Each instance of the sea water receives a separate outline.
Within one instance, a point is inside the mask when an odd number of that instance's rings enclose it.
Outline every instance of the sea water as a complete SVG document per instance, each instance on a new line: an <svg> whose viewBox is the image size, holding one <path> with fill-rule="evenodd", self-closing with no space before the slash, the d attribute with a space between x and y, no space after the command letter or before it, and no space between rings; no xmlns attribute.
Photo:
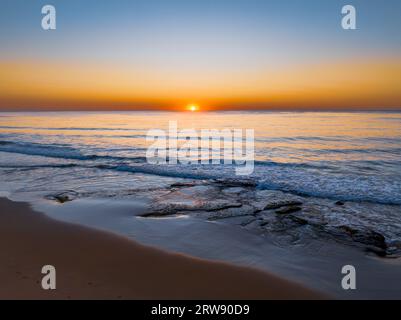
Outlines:
<svg viewBox="0 0 401 320"><path fill-rule="evenodd" d="M205 129L255 129L255 171L248 177L257 183L258 188L282 190L302 195L350 201L364 201L401 206L401 113L393 112L198 112L191 113L159 112L38 112L34 113L0 113L0 163L1 191L17 194L46 193L57 190L73 190L88 195L99 190L112 189L115 194L124 193L127 189L166 186L180 179L198 179L235 178L233 167L229 165L182 164L172 165L148 165L145 154L150 143L145 140L150 129L166 129L170 121L177 121L179 128L200 130Z"/></svg>

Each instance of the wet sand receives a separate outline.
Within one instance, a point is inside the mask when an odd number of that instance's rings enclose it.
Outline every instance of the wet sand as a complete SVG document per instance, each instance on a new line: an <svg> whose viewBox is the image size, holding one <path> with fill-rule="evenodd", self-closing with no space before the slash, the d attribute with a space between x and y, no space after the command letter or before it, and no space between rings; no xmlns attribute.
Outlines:
<svg viewBox="0 0 401 320"><path fill-rule="evenodd" d="M401 276L400 259L381 258L354 247L330 241L324 238L312 239L293 245L280 245L280 235L254 233L238 225L237 218L211 221L189 216L184 216L157 218L144 218L139 215L147 210L148 203L141 198L130 197L129 199L83 198L61 204L54 201L39 199L31 201L33 208L56 220L85 226L121 235L144 245L155 247L168 252L174 252L211 261L220 261L233 265L255 268L301 284L305 286L339 299L401 299L401 294L399 283ZM341 285L343 265L353 264L357 271L357 290L344 290Z"/></svg>
<svg viewBox="0 0 401 320"><path fill-rule="evenodd" d="M33 211L27 203L17 203L0 198L0 299L316 299L324 297L308 289L265 272L254 269L234 266L224 263L211 262L178 254L172 254L153 248L140 245L127 238L109 233L51 219L40 213ZM57 272L57 289L48 291L41 289L41 269L43 265L55 265Z"/></svg>

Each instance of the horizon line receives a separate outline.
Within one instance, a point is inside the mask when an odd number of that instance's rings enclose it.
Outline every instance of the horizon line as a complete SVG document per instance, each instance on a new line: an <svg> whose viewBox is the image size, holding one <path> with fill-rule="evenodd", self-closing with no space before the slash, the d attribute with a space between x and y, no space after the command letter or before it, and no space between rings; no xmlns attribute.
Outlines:
<svg viewBox="0 0 401 320"><path fill-rule="evenodd" d="M221 109L200 110L195 112L198 113L228 112L401 112L401 107L396 107L394 108L388 108L384 109L380 108L262 108L252 108L244 109L235 108L229 109L227 108ZM8 113L31 112L94 112L92 113L101 112L168 112L175 113L179 112L186 113L192 113L186 110L156 108L148 109L126 109L122 108L110 109L100 109L98 110L81 108L83 109L60 109L56 110L42 109L32 108L34 109L3 109L5 110L0 109L0 113Z"/></svg>

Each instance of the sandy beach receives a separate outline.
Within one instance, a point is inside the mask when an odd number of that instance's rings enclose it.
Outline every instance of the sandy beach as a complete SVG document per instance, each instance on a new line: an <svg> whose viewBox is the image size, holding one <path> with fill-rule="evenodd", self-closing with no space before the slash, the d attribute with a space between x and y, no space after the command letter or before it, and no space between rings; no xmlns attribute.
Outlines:
<svg viewBox="0 0 401 320"><path fill-rule="evenodd" d="M2 263L0 267L0 299L7 299L226 299L312 299L323 298L320 294L261 271L191 258L183 255L166 253L157 249L140 245L126 238L112 234L54 220L32 210L28 204L12 202L6 199L0 199L0 259ZM57 272L57 290L44 291L41 287L41 267L47 264L55 265Z"/></svg>

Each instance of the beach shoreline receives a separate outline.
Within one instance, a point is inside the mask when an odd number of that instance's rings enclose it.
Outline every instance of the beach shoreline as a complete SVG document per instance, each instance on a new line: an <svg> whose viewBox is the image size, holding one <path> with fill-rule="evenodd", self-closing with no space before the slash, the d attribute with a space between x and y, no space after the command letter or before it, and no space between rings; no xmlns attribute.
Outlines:
<svg viewBox="0 0 401 320"><path fill-rule="evenodd" d="M127 237L138 243L157 248L168 252L177 253L210 261L224 262L233 265L255 268L297 283L339 299L398 299L401 293L395 280L401 278L400 258L382 258L351 243L346 244L323 237L298 239L297 243L287 243L287 233L296 231L290 228L279 232L258 232L257 229L241 226L241 221L247 217L232 217L211 221L188 212L184 215L174 215L162 217L143 217L143 212L148 212L150 204L142 198L131 196L125 199L107 198L80 198L63 203L45 199L33 199L28 201L36 211L41 212L56 220L85 226ZM342 269L345 265L353 265L357 271L358 286L356 290L344 290L341 285ZM10 199L20 202L19 197L11 195Z"/></svg>
<svg viewBox="0 0 401 320"><path fill-rule="evenodd" d="M0 253L2 264L0 268L0 299L322 299L323 295L265 272L250 268L240 267L218 262L211 262L178 254L168 253L155 248L147 247L121 236L77 225L54 220L41 213L33 211L28 204L13 202L7 199L0 198ZM57 290L45 290L41 289L42 265L55 265L57 272Z"/></svg>

